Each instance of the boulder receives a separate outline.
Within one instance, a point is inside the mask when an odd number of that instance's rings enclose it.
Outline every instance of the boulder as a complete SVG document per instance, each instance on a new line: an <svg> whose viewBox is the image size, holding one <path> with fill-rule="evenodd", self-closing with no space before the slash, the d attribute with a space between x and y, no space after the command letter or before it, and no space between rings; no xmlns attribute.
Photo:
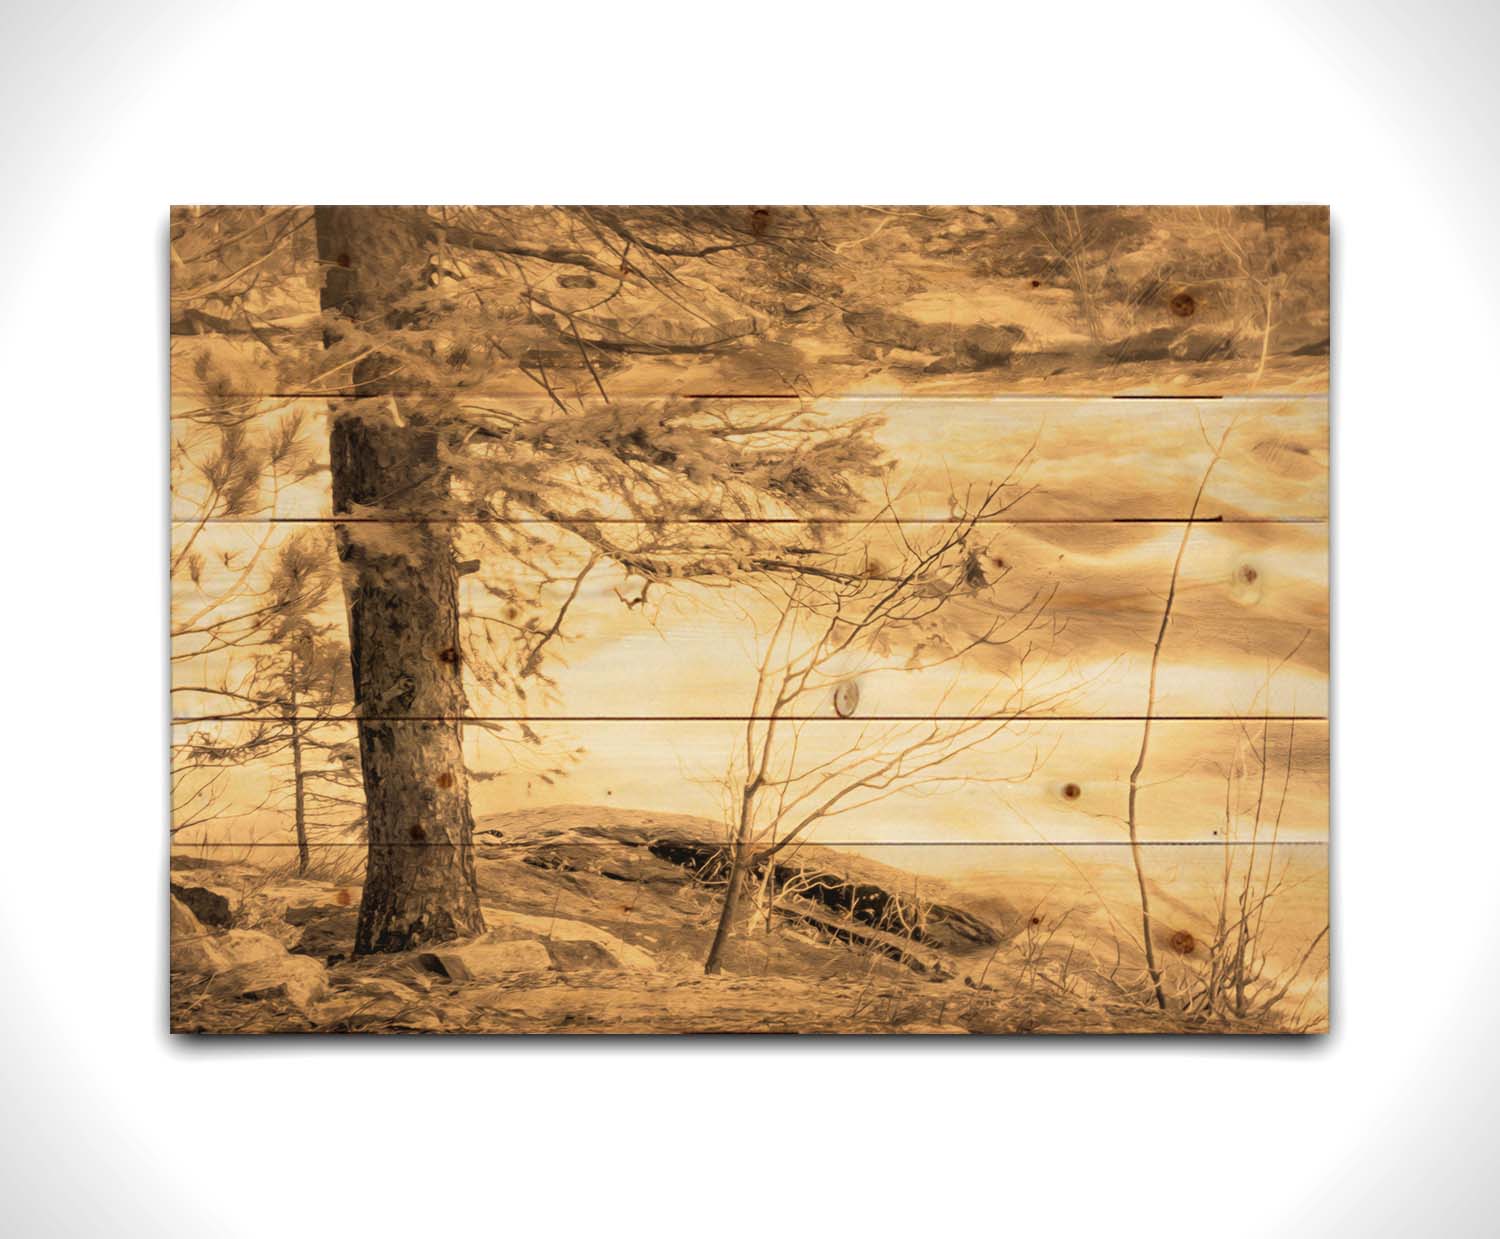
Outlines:
<svg viewBox="0 0 1500 1239"><path fill-rule="evenodd" d="M170 951L170 971L175 974L211 975L225 970L229 965L228 957L219 949L213 937L203 933L192 935L179 935L174 917L173 933Z"/></svg>
<svg viewBox="0 0 1500 1239"><path fill-rule="evenodd" d="M958 343L957 350L960 360L967 368L986 369L1008 366L1016 344L1024 337L1024 332L1017 327L1006 325L997 327L981 324L964 330Z"/></svg>
<svg viewBox="0 0 1500 1239"><path fill-rule="evenodd" d="M170 968L172 972L211 975L224 973L238 966L269 960L274 961L287 954L286 950L275 938L257 931L233 930L217 934L206 933L192 917L191 911L174 899ZM191 933L195 924L200 932Z"/></svg>
<svg viewBox="0 0 1500 1239"><path fill-rule="evenodd" d="M620 965L613 955L597 942L585 940L551 940L545 944L553 965L557 970L565 972L594 969L618 969Z"/></svg>
<svg viewBox="0 0 1500 1239"><path fill-rule="evenodd" d="M650 971L656 970L657 962L648 952L627 943L606 931L584 922L541 915L532 915L495 909L485 908L486 923L491 926L494 935L516 936L520 932L553 944L560 942L587 942L597 944L617 961L617 966Z"/></svg>
<svg viewBox="0 0 1500 1239"><path fill-rule="evenodd" d="M1112 364L1127 364L1168 360L1199 362L1234 357L1234 338L1223 330L1206 327L1184 329L1173 327L1157 327L1130 335L1103 348L1105 359Z"/></svg>
<svg viewBox="0 0 1500 1239"><path fill-rule="evenodd" d="M262 1001L270 999L282 1000L305 1012L311 1004L324 996L328 987L326 970L320 962L305 956L295 956L283 951L278 958L269 956L233 965L210 982L209 992L213 994Z"/></svg>
<svg viewBox="0 0 1500 1239"><path fill-rule="evenodd" d="M859 339L883 348L897 348L913 351L939 351L944 345L944 333L940 330L903 315L884 310L846 310L842 316L845 327Z"/></svg>
<svg viewBox="0 0 1500 1239"><path fill-rule="evenodd" d="M173 941L202 935L206 932L205 928L187 904L175 895L170 895L170 928Z"/></svg>
<svg viewBox="0 0 1500 1239"><path fill-rule="evenodd" d="M172 881L170 888L172 896L183 903L203 925L228 929L233 920L229 901L224 895L205 887L186 885Z"/></svg>
<svg viewBox="0 0 1500 1239"><path fill-rule="evenodd" d="M962 325L939 322L923 322L904 315L883 310L845 311L843 318L846 328L857 338L880 349L899 349L930 354L941 359L933 365L937 371L981 370L1008 366L1017 344L1026 337L1021 327L1010 324L973 323Z"/></svg>
<svg viewBox="0 0 1500 1239"><path fill-rule="evenodd" d="M270 935L259 931L235 929L214 937L215 944L226 956L231 967L266 961L276 961L289 954L282 943Z"/></svg>
<svg viewBox="0 0 1500 1239"><path fill-rule="evenodd" d="M291 950L295 953L325 958L340 955L346 955L352 951L357 929L358 912L356 908L324 907L318 915L299 920L301 931Z"/></svg>
<svg viewBox="0 0 1500 1239"><path fill-rule="evenodd" d="M455 981L483 980L501 977L512 973L552 969L553 963L546 946L536 939L494 940L487 937L466 944L450 946L440 951L425 952L418 956L418 963L428 970Z"/></svg>
<svg viewBox="0 0 1500 1239"><path fill-rule="evenodd" d="M229 966L229 957L219 946L216 938L210 934L185 902L174 894L170 897L170 972L207 976L222 971Z"/></svg>

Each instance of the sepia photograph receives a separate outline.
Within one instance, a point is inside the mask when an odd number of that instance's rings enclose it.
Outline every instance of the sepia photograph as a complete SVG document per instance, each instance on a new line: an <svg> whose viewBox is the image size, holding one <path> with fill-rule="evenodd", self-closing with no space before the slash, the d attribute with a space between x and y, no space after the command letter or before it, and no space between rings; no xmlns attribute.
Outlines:
<svg viewBox="0 0 1500 1239"><path fill-rule="evenodd" d="M171 1026L189 1033L1319 1033L1329 1029L1328 211L1321 207L181 207L171 222L172 530Z"/></svg>

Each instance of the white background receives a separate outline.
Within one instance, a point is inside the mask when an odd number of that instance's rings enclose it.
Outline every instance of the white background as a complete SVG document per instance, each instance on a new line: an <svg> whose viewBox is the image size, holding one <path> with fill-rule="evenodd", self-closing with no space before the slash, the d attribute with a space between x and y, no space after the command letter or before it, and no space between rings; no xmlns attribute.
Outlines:
<svg viewBox="0 0 1500 1239"><path fill-rule="evenodd" d="M18 1235L637 1234L1024 1234L1363 1235L1495 1233L1500 844L1494 792L1497 448L1496 9L1489 4L992 4L645 3L194 3L6 3L0 19L0 313L7 816L0 864L2 1229ZM172 201L1330 202L1335 250L1335 1033L1304 1041L638 1042L170 1040L165 1031L165 232L170 202Z"/></svg>

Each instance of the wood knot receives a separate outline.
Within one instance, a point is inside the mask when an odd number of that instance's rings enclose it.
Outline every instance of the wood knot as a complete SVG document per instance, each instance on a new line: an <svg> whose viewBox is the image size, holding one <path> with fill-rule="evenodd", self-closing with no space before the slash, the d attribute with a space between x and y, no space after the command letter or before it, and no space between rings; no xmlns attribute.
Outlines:
<svg viewBox="0 0 1500 1239"><path fill-rule="evenodd" d="M1265 586L1262 572L1256 565L1249 563L1240 563L1233 567L1229 580L1229 594L1237 603L1247 606L1255 605L1261 600Z"/></svg>
<svg viewBox="0 0 1500 1239"><path fill-rule="evenodd" d="M446 789L452 787L454 782L454 778L452 774L445 771L437 776L436 782L439 787Z"/></svg>
<svg viewBox="0 0 1500 1239"><path fill-rule="evenodd" d="M341 887L336 893L335 897L335 901L339 906L348 907L352 902L352 896L350 890Z"/></svg>
<svg viewBox="0 0 1500 1239"><path fill-rule="evenodd" d="M1065 800L1072 801L1076 801L1081 797L1082 791L1081 786L1075 782L1068 782L1063 786L1061 794Z"/></svg>
<svg viewBox="0 0 1500 1239"><path fill-rule="evenodd" d="M1169 940L1169 944L1172 950L1182 955L1191 955L1196 948L1196 941L1192 934L1186 931L1179 930L1172 933Z"/></svg>
<svg viewBox="0 0 1500 1239"><path fill-rule="evenodd" d="M457 666L460 661L460 656L456 648L450 646L441 651L438 655L438 660L450 666Z"/></svg>
<svg viewBox="0 0 1500 1239"><path fill-rule="evenodd" d="M416 842L426 841L427 836L425 830L420 824L414 824L409 831L410 838Z"/></svg>
<svg viewBox="0 0 1500 1239"><path fill-rule="evenodd" d="M761 207L751 210L750 225L752 234L757 237L764 236L769 225L770 217L770 211L766 208Z"/></svg>
<svg viewBox="0 0 1500 1239"><path fill-rule="evenodd" d="M350 255L346 252L342 252L337 255L336 261L338 265L343 268L347 268L351 267L351 260Z"/></svg>
<svg viewBox="0 0 1500 1239"><path fill-rule="evenodd" d="M836 687L833 694L833 702L835 713L842 718L852 717L858 708L860 697L860 690L857 680L846 680Z"/></svg>
<svg viewBox="0 0 1500 1239"><path fill-rule="evenodd" d="M1175 317L1186 318L1192 316L1196 309L1196 300L1190 293L1180 292L1171 298L1169 306L1171 312Z"/></svg>

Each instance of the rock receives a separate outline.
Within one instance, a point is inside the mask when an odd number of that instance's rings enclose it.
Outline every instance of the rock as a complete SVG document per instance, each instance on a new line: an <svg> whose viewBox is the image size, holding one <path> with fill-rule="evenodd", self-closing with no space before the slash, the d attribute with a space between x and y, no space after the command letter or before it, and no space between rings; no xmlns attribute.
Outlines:
<svg viewBox="0 0 1500 1239"><path fill-rule="evenodd" d="M1171 358L1181 361L1196 362L1232 358L1235 354L1233 336L1221 330L1199 328L1184 332L1169 345L1168 352Z"/></svg>
<svg viewBox="0 0 1500 1239"><path fill-rule="evenodd" d="M395 999L404 1004L409 1004L417 999L421 993L426 992L422 987L415 987L394 978L377 976L363 978L354 984L350 992L368 997L386 997Z"/></svg>
<svg viewBox="0 0 1500 1239"><path fill-rule="evenodd" d="M897 348L913 351L939 352L943 349L950 334L945 327L921 323L907 316L885 310L849 311L842 315L845 327L859 339L884 348Z"/></svg>
<svg viewBox="0 0 1500 1239"><path fill-rule="evenodd" d="M320 1025L337 1025L347 1023L354 1027L380 1023L412 1011L424 1000L420 993L389 978L372 977L362 979L351 986L333 991L318 1005L317 1020Z"/></svg>
<svg viewBox="0 0 1500 1239"><path fill-rule="evenodd" d="M259 889L246 894L241 900L235 914L235 924L245 928L253 928L275 938L288 948L296 942L298 935L296 928L287 922L287 903L284 895L273 889Z"/></svg>
<svg viewBox="0 0 1500 1239"><path fill-rule="evenodd" d="M652 971L657 969L657 962L648 952L624 942L616 936L585 922L485 908L486 920L496 935L523 932L551 943L564 942L592 942L602 947L618 962L617 966Z"/></svg>
<svg viewBox="0 0 1500 1239"><path fill-rule="evenodd" d="M209 993L253 1000L280 999L305 1012L310 1005L325 995L328 987L326 970L322 964L305 956L294 956L282 951L280 957L267 957L234 965L213 979L209 986Z"/></svg>
<svg viewBox="0 0 1500 1239"><path fill-rule="evenodd" d="M554 940L545 943L553 964L558 970L567 972L591 969L618 969L620 965L613 955L597 942L585 940Z"/></svg>
<svg viewBox="0 0 1500 1239"><path fill-rule="evenodd" d="M357 928L358 912L355 908L326 907L320 910L320 915L301 921L301 933L290 949L295 953L323 958L352 952Z"/></svg>
<svg viewBox="0 0 1500 1239"><path fill-rule="evenodd" d="M170 969L172 973L206 976L221 972L231 966L230 954L222 947L222 937L209 934L205 927L185 902L173 893L170 897Z"/></svg>
<svg viewBox="0 0 1500 1239"><path fill-rule="evenodd" d="M213 937L202 933L190 936L179 936L174 922L173 934L170 952L170 971L175 974L212 975L223 971L230 966L228 957L219 949Z"/></svg>
<svg viewBox="0 0 1500 1239"><path fill-rule="evenodd" d="M1007 366L1017 343L1025 336L1019 328L1008 325L996 327L981 324L963 331L957 349L960 360L966 368L985 369Z"/></svg>
<svg viewBox="0 0 1500 1239"><path fill-rule="evenodd" d="M206 931L203 925L185 902L174 894L170 897L170 931L174 942L180 938L184 939L201 935Z"/></svg>
<svg viewBox="0 0 1500 1239"><path fill-rule="evenodd" d="M327 991L326 971L318 961L291 956L275 938L257 931L238 929L216 934L208 934L185 902L173 895L172 910L171 971L175 974L190 974L209 978L209 993L249 998L280 997L302 1010Z"/></svg>
<svg viewBox="0 0 1500 1239"><path fill-rule="evenodd" d="M233 920L229 901L224 895L204 887L184 885L173 881L170 885L171 894L183 903L203 925L225 928L229 927Z"/></svg>
<svg viewBox="0 0 1500 1239"><path fill-rule="evenodd" d="M170 966L172 971L209 975L223 973L239 966L267 961L275 961L287 955L286 949L275 938L261 932L249 930L231 930L224 933L177 937L174 927Z"/></svg>
<svg viewBox="0 0 1500 1239"><path fill-rule="evenodd" d="M1168 360L1202 362L1234 356L1233 338L1222 330L1206 327L1197 327L1185 330L1173 327L1157 327L1128 336L1104 347L1104 358L1112 364L1127 364Z"/></svg>
<svg viewBox="0 0 1500 1239"><path fill-rule="evenodd" d="M644 847L622 846L601 848L596 840L585 839L546 843L529 851L523 858L523 863L539 869L596 874L612 880L631 882L660 882L681 887L690 880L680 867L661 860ZM577 835L586 835L581 829Z"/></svg>
<svg viewBox="0 0 1500 1239"><path fill-rule="evenodd" d="M1168 357L1170 348L1179 335L1179 330L1171 327L1158 327L1130 335L1104 347L1105 359L1114 364L1129 364L1163 360Z"/></svg>
<svg viewBox="0 0 1500 1239"><path fill-rule="evenodd" d="M994 325L981 323L958 326L952 324L922 322L901 314L882 310L847 311L842 315L845 326L857 338L882 349L899 349L930 354L940 359L934 366L938 371L979 370L1007 366L1017 344L1026 337L1023 329L1010 324Z"/></svg>
<svg viewBox="0 0 1500 1239"><path fill-rule="evenodd" d="M485 938L473 942L419 955L417 960L424 968L455 981L483 980L518 972L552 969L552 959L545 945L534 939L496 941Z"/></svg>
<svg viewBox="0 0 1500 1239"><path fill-rule="evenodd" d="M255 963L280 960L289 954L282 943L270 935L259 931L235 929L214 937L213 941L218 949L224 953L231 967Z"/></svg>

